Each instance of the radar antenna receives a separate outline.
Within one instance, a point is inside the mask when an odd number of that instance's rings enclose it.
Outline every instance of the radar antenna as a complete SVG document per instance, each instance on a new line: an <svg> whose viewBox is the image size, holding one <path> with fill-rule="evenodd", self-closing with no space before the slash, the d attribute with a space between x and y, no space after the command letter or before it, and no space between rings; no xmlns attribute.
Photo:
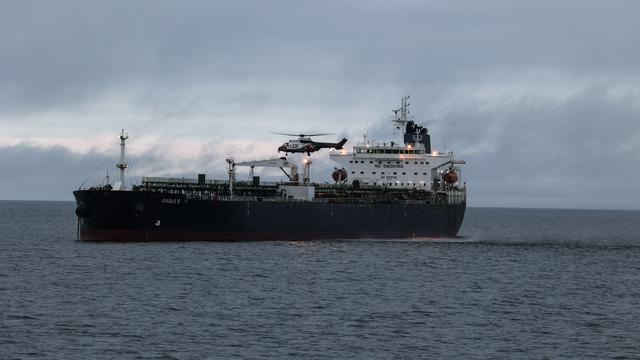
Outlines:
<svg viewBox="0 0 640 360"><path fill-rule="evenodd" d="M401 108L392 110L393 112L392 121L395 125L395 130L402 130L405 126L408 121L409 107L410 103L408 102L410 95L401 97Z"/></svg>

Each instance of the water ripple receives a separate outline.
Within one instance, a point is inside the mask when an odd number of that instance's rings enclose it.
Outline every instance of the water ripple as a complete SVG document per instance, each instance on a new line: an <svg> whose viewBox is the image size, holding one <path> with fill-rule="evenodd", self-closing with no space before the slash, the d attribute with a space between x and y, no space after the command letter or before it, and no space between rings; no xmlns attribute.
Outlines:
<svg viewBox="0 0 640 360"><path fill-rule="evenodd" d="M640 351L640 336L636 328L640 320L640 261L640 212L617 212L504 209L469 209L460 237L448 239L404 239L313 242L295 242L103 244L74 242L75 222L72 203L36 203L0 202L0 275L0 359L22 358L107 359L120 358L155 359L276 358L280 359L373 358L636 358Z"/></svg>

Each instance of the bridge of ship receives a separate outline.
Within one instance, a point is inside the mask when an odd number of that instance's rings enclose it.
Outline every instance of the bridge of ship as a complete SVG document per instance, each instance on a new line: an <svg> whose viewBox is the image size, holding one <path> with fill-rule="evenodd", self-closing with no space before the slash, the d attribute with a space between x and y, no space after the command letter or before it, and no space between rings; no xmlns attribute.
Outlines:
<svg viewBox="0 0 640 360"><path fill-rule="evenodd" d="M365 185L434 190L441 186L440 182L442 174L452 168L461 176L461 169L458 165L465 163L455 158L452 152L445 153L437 152L427 152L426 149L409 145L395 146L362 144L353 147L351 154L345 151L334 151L330 152L330 158L345 169L351 182L357 180L360 184ZM460 187L460 179L456 185Z"/></svg>

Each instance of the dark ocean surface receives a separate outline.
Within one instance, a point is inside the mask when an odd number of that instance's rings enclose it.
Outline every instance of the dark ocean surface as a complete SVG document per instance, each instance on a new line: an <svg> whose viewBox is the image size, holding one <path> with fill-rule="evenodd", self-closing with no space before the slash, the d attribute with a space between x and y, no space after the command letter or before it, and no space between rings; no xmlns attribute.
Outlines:
<svg viewBox="0 0 640 360"><path fill-rule="evenodd" d="M548 210L469 208L459 239L371 241L367 240L322 242L158 243L84 243L75 241L75 205L70 202L5 202L0 202L0 359L260 359L495 358L514 359L549 358L640 359L640 211Z"/></svg>

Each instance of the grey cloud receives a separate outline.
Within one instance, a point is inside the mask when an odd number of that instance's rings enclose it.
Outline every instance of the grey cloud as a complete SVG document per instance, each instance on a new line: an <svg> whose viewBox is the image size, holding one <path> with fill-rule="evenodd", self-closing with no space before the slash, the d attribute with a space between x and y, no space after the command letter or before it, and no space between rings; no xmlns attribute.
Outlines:
<svg viewBox="0 0 640 360"><path fill-rule="evenodd" d="M0 165L3 169L3 175L0 181L0 198L8 200L72 200L71 191L82 183L82 178L87 176L90 170L96 167L102 160L102 156L95 154L84 156L77 156L61 146L54 147L47 149L36 148L24 145L6 147L0 147Z"/></svg>
<svg viewBox="0 0 640 360"><path fill-rule="evenodd" d="M627 99L611 100L602 89L591 89L563 103L530 104L525 101L507 107L485 112L475 112L471 109L462 109L442 120L438 127L450 136L449 148L464 150L470 144L485 142L491 144L491 150L465 155L468 164L465 173L467 179L474 179L470 184L479 203L507 206L516 206L520 204L555 207L582 207L637 208L640 192L634 181L640 176L640 169L633 165L640 163L640 128L638 103ZM497 134L485 126L499 117L505 119ZM435 142L442 147L442 137L436 137Z"/></svg>
<svg viewBox="0 0 640 360"><path fill-rule="evenodd" d="M531 68L550 67L578 73L638 71L638 34L640 27L634 17L640 7L636 1L599 2L565 1L510 2L506 1L478 2L408 1L391 4L384 2L239 1L229 2L192 1L112 1L106 2L64 1L45 2L5 2L0 17L0 70L3 80L0 86L0 105L5 109L19 110L78 102L114 88L141 85L153 91L174 87L267 79L306 79L311 87L316 79L328 78L367 85L399 84L410 87L427 82L437 86L474 80L486 70L502 69L511 73Z"/></svg>
<svg viewBox="0 0 640 360"><path fill-rule="evenodd" d="M0 165L3 169L3 175L0 179L0 199L17 200L73 200L72 191L83 185L86 187L104 183L107 174L111 175L111 182L115 181L118 173L115 165L117 158L116 152L109 154L92 152L84 154L77 154L62 146L56 146L49 148L44 148L21 144L21 145L0 147ZM202 157L193 160L186 171L176 171L169 156L158 151L150 151L144 154L127 157L131 169L127 171L126 184L140 183L141 177L150 175L161 176L194 177L197 173L205 171L218 178L224 178L224 166L213 167L208 158Z"/></svg>

